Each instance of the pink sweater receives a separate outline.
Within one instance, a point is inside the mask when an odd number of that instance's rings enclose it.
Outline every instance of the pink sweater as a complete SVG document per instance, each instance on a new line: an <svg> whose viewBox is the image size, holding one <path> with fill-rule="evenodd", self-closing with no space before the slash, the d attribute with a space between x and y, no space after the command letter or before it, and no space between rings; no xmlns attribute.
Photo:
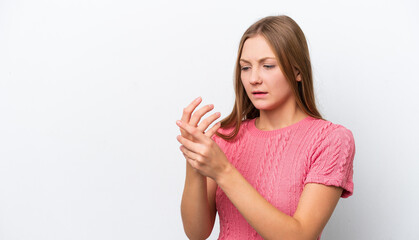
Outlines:
<svg viewBox="0 0 419 240"><path fill-rule="evenodd" d="M317 183L342 187L344 190L341 197L346 198L353 194L353 162L355 151L354 139L351 131L341 125L335 124L329 121L314 118L309 116L302 120L285 128L269 131L264 131L255 127L255 119L250 119L243 121L239 133L233 141L227 141L214 134L212 138L220 147L226 155L228 159L250 184L269 202L278 209L289 216L293 216L298 204L300 196L306 183ZM219 240L226 240L263 239L247 222L231 202L219 186L216 192L216 206L220 221L220 229ZM218 132L226 134L233 128L225 129L220 128Z"/></svg>

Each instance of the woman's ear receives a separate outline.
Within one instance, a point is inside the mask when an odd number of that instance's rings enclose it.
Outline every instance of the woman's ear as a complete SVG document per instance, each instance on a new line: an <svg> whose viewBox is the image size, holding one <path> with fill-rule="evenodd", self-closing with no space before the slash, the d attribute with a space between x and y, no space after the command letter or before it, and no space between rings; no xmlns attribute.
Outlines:
<svg viewBox="0 0 419 240"><path fill-rule="evenodd" d="M297 81L301 81L302 80L301 77L300 70L299 72L298 68L294 67L294 69L295 77Z"/></svg>

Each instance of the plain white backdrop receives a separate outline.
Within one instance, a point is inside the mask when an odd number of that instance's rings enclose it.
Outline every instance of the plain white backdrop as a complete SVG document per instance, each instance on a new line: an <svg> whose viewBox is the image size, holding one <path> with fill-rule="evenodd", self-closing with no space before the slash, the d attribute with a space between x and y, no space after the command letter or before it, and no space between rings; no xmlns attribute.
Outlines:
<svg viewBox="0 0 419 240"><path fill-rule="evenodd" d="M419 113L418 79L419 5L417 1L205 1L158 1L92 0L46 1L0 0L0 240L187 239L181 222L180 205L184 182L186 161L180 151L176 136L180 133L175 121L181 117L182 109L196 97L202 96L204 105L212 102L224 118L230 113L234 102L233 73L239 40L246 28L259 19L268 15L286 14L294 19L305 33L311 53L317 103L325 119L345 126L353 132L356 145L354 164L354 195L346 199L341 199L322 235L324 240L416 239L419 234L418 206L419 172L418 131ZM218 218L210 239L218 238L219 227Z"/></svg>

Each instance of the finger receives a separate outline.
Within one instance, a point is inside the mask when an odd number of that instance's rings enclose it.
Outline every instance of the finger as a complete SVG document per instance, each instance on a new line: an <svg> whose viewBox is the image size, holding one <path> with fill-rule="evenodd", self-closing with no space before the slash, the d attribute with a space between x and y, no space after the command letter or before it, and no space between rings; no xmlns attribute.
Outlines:
<svg viewBox="0 0 419 240"><path fill-rule="evenodd" d="M202 149L201 149L199 144L189 140L190 139L185 138L180 135L178 135L177 138L177 140L189 150L193 152L197 153L201 152Z"/></svg>
<svg viewBox="0 0 419 240"><path fill-rule="evenodd" d="M195 163L195 160L191 159L184 153L182 153L186 160L187 160L187 164L191 165L191 166L196 173L197 171Z"/></svg>
<svg viewBox="0 0 419 240"><path fill-rule="evenodd" d="M192 162L196 162L194 160L189 158L185 153L182 153L185 158L186 159L188 164L192 166L194 171L197 171L197 168L196 170L194 166L193 168L194 164L193 166L194 163Z"/></svg>
<svg viewBox="0 0 419 240"><path fill-rule="evenodd" d="M201 119L203 115L210 111L214 108L214 106L213 104L209 104L204 106L195 112L192 116L189 122L190 125L193 126L197 126L197 125Z"/></svg>
<svg viewBox="0 0 419 240"><path fill-rule="evenodd" d="M205 132L205 131L211 123L215 121L215 120L221 116L221 113L219 112L217 112L213 114L207 118L202 121L197 128L201 131L199 132Z"/></svg>
<svg viewBox="0 0 419 240"><path fill-rule="evenodd" d="M179 121L176 122L176 123L179 127L183 129L193 137L198 140L202 142L206 142L207 140L206 136L195 127L192 126L186 123Z"/></svg>
<svg viewBox="0 0 419 240"><path fill-rule="evenodd" d="M194 110L201 102L202 98L200 97L197 98L191 102L188 106L183 109L183 112L181 120L184 122L189 123L191 116L191 115Z"/></svg>
<svg viewBox="0 0 419 240"><path fill-rule="evenodd" d="M189 163L195 172L199 172L197 168L199 167L199 164L195 161L193 159L187 158L188 163Z"/></svg>
<svg viewBox="0 0 419 240"><path fill-rule="evenodd" d="M184 155L186 155L189 159L200 162L201 157L200 155L193 152L186 148L186 147L182 145L181 144L180 149Z"/></svg>
<svg viewBox="0 0 419 240"><path fill-rule="evenodd" d="M212 128L211 128L206 132L205 133L206 136L210 138L215 134L220 127L221 126L221 122L216 123Z"/></svg>

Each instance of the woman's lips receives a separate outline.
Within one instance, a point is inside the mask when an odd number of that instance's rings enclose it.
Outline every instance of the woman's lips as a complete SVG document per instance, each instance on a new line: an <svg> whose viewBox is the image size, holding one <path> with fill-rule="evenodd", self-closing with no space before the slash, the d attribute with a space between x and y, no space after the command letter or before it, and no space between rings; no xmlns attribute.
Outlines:
<svg viewBox="0 0 419 240"><path fill-rule="evenodd" d="M254 92L253 95L255 98L262 98L266 96L267 94L267 92Z"/></svg>

